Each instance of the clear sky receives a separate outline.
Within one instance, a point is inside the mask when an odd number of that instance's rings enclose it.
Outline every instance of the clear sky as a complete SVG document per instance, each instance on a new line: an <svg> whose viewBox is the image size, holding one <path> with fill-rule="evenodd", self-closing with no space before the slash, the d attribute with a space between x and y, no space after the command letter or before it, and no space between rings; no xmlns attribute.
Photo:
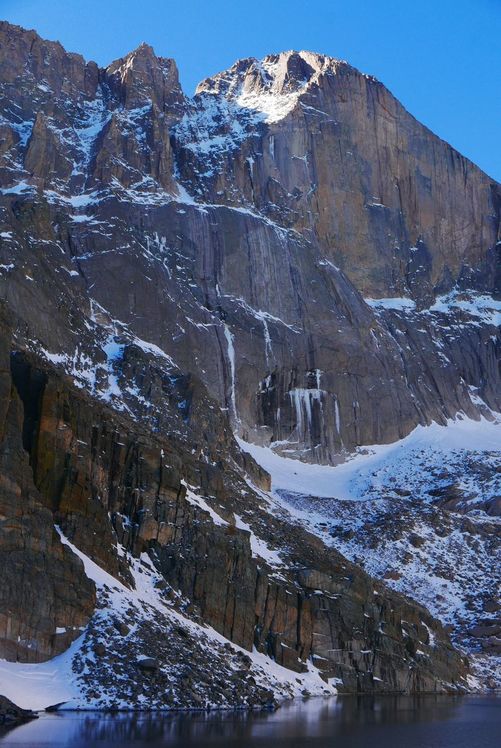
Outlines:
<svg viewBox="0 0 501 748"><path fill-rule="evenodd" d="M176 58L184 91L190 95L201 79L227 67L239 58L292 49L307 49L347 60L362 71L376 76L397 96L411 113L501 182L501 0L276 0L0 0L0 18L37 30L44 38L57 39L70 51L77 51L103 65L133 49L142 41L152 44L157 54Z"/></svg>

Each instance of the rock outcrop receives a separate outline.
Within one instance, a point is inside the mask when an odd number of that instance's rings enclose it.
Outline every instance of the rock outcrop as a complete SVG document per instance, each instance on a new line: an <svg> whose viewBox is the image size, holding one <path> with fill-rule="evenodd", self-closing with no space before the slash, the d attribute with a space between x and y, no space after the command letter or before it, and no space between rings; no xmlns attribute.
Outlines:
<svg viewBox="0 0 501 748"><path fill-rule="evenodd" d="M94 584L87 579L81 562L61 543L55 530L53 514L44 504L34 484L27 451L30 435L26 427L34 407L40 391L40 380L31 382L29 389L32 400L24 409L10 376L10 336L8 326L3 322L0 339L1 361L0 480L0 559L2 571L2 582L0 590L0 656L10 660L35 661L45 660L65 650L81 633L94 611L95 595Z"/></svg>
<svg viewBox="0 0 501 748"><path fill-rule="evenodd" d="M311 660L327 678L335 678L343 691L430 691L464 687L465 663L452 648L442 628L424 609L383 587L307 533L267 514L258 496L231 464L238 465L237 447L230 436L213 432L218 421L209 423L210 433L203 433L204 421L198 421L194 397L185 415L201 447L206 440L208 453L193 456L191 446L173 433L169 436L154 434L72 388L69 382L17 352L12 359L13 382L24 403L24 435L35 484L47 513L70 541L100 566L128 585L133 585L124 557L117 554L117 543L136 558L146 551L178 601L179 611L213 626L224 637L250 652L254 647L285 667L302 673ZM71 587L78 597L87 586L75 576ZM196 485L206 498L199 506L192 487ZM4 643L4 652L10 656L10 643ZM431 642L429 630L433 630L437 637ZM425 646L426 656L416 655Z"/></svg>
<svg viewBox="0 0 501 748"><path fill-rule="evenodd" d="M9 728L26 721L36 718L36 715L30 710L25 710L18 707L8 699L0 695L0 730L3 728Z"/></svg>

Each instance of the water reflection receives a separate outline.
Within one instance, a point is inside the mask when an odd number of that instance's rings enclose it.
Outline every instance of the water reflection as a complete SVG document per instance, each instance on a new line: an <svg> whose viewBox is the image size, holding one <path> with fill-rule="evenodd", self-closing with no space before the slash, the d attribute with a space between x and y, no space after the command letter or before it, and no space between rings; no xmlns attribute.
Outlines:
<svg viewBox="0 0 501 748"><path fill-rule="evenodd" d="M394 746L409 748L490 748L498 745L501 700L495 698L427 696L421 697L388 696L384 697L343 697L325 700L317 699L288 705L273 713L230 712L159 714L137 713L133 714L65 713L44 715L38 720L16 728L0 738L0 748L37 748L48 745L71 748L146 746L194 747L203 745L246 748L286 746L292 748L313 744L318 748L337 746L341 748L390 748Z"/></svg>

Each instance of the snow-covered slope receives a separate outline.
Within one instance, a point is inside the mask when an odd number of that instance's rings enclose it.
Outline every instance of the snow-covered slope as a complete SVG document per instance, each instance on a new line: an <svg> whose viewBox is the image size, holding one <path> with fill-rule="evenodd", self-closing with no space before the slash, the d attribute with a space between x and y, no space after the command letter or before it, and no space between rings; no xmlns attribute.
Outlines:
<svg viewBox="0 0 501 748"><path fill-rule="evenodd" d="M441 480L444 486L447 482L447 467L454 469L459 458L474 452L498 454L501 450L501 417L493 413L490 421L484 417L474 420L463 415L448 421L445 427L434 422L428 426L418 426L406 438L394 443L362 447L337 466L314 465L285 457L283 452L279 455L272 448L259 446L238 439L240 446L252 456L271 475L273 490L287 491L343 500L363 500L379 492L391 490L392 486L408 487L416 498L426 493L426 481L430 476L427 472L441 470L444 474ZM485 501L501 493L501 477L494 471L487 478L488 492L483 484L480 498ZM420 458L424 460L427 474L421 475L414 469ZM462 478L468 482L468 472ZM429 485L430 490L435 486Z"/></svg>
<svg viewBox="0 0 501 748"><path fill-rule="evenodd" d="M98 594L98 610L87 628L65 653L47 662L30 664L0 660L0 681L2 694L22 708L40 710L60 703L63 709L142 709L181 708L225 709L233 707L260 707L303 695L331 695L336 693L335 685L325 682L311 662L306 673L293 673L257 651L249 652L229 642L211 627L193 621L177 612L161 577L146 554L139 559L128 558L136 589L129 589L104 570L61 535L62 539L83 562L87 576L96 583ZM156 663L150 669L140 664L152 657ZM175 638L181 639L181 644L173 647ZM193 670L193 659L197 661L198 671ZM215 686L216 677L221 685Z"/></svg>
<svg viewBox="0 0 501 748"><path fill-rule="evenodd" d="M410 435L399 442L360 449L347 461L335 467L306 464L277 455L271 449L239 442L271 474L273 495L279 511L286 510L302 524L374 576L383 579L388 585L422 603L451 630L454 639L470 656L481 683L501 683L499 667L501 639L497 615L501 585L501 560L499 506L501 499L501 415L491 413L490 420L482 418L477 421L461 416L444 426L433 423L427 427L417 427Z"/></svg>

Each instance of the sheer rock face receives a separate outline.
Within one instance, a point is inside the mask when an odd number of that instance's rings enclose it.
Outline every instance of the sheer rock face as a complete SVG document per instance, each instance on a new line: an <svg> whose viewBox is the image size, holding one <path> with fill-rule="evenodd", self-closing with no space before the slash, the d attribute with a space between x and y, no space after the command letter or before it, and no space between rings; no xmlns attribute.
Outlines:
<svg viewBox="0 0 501 748"><path fill-rule="evenodd" d="M413 118L380 82L343 62L306 52L290 52L255 60L243 60L228 71L205 81L197 88L196 107L210 112L216 100L237 108L228 115L244 120L252 116L259 124L229 160L214 141L212 173L204 178L205 149L186 139L181 128L180 144L196 155L185 174L195 184L200 182L205 197L221 188L227 201L237 205L242 198L284 225L296 228L310 240L314 237L327 257L342 269L365 296L410 296L424 303L459 279L480 276L487 289L493 289L493 267L486 263L486 252L499 238L499 185ZM416 247L422 256L415 257Z"/></svg>
<svg viewBox="0 0 501 748"><path fill-rule="evenodd" d="M183 371L198 373L242 434L261 442L285 442L304 459L328 462L359 444L387 442L407 434L415 425L479 410L471 398L471 387L491 408L499 408L498 338L492 324L479 331L475 319L458 317L457 309L421 316L367 306L362 297L405 297L418 313L430 308L438 295L457 290L498 294L500 186L412 118L380 83L343 62L303 51L239 61L232 68L201 83L193 100L182 96L174 61L157 57L146 44L103 70L24 30L3 23L0 28L2 69L0 105L3 140L0 177L5 203L4 266L0 286L26 322L28 332L52 352L71 335L64 318L41 311L55 300L54 284L71 296L75 316L89 313L89 296L142 337L163 347ZM44 289L25 277L40 277L41 262L48 280ZM42 314L30 313L25 298L35 298ZM59 255L71 277L63 279L55 264ZM17 258L21 255L33 274L19 272ZM459 335L463 356L449 349ZM440 332L454 319L454 336Z"/></svg>
<svg viewBox="0 0 501 748"><path fill-rule="evenodd" d="M25 448L29 435L26 427L29 417L12 382L10 371L10 330L2 315L0 345L1 350L0 397L0 560L2 571L2 583L0 587L0 658L33 662L47 659L62 652L79 636L93 613L95 602L94 584L85 576L82 562L61 542L54 528L54 517L46 507L33 481L33 475ZM29 388L34 408L43 376L41 372L38 380L30 383Z"/></svg>
<svg viewBox="0 0 501 748"><path fill-rule="evenodd" d="M9 572L12 583L1 609L15 611L4 627L2 650L7 657L42 659L59 650L52 637L56 628L84 625L94 595L76 560L50 528L56 521L75 545L126 584L132 583L127 566L116 550L117 540L135 555L148 551L165 580L193 614L245 648L257 647L291 668L300 668L314 655L327 676L340 677L346 690L439 690L459 682L466 669L440 627L423 609L381 588L375 603L372 580L299 528L269 514L256 487L268 488L268 477L237 448L232 431L261 443L275 442L305 460L329 462L358 445L397 440L419 423L446 419L461 410L472 416L500 406L499 343L494 297L498 292L499 186L410 117L383 86L342 62L309 53L289 53L241 62L201 84L193 100L182 96L174 61L156 57L146 44L104 70L31 33L4 23L0 27L0 293L13 317L13 363L0 371L4 471L7 518L19 511L37 526L31 534L11 534L23 565L44 546L44 600L19 602L18 567ZM237 528L237 516L286 557L282 579L252 554L250 533ZM189 485L224 519L219 524L189 502ZM16 643L17 632L26 630L38 644L29 650ZM366 297L406 297L401 303L379 306ZM426 625L436 631L438 647L427 641ZM32 607L38 620L25 621L22 612ZM367 649L379 651L373 663L367 660ZM426 642L429 657L415 658Z"/></svg>
<svg viewBox="0 0 501 748"><path fill-rule="evenodd" d="M156 58L152 47L143 43L133 52L108 66L105 72L105 80L110 89L124 107L129 110L153 104L161 111L173 109L174 111L184 103L184 97L180 88L177 67L173 59Z"/></svg>
<svg viewBox="0 0 501 748"><path fill-rule="evenodd" d="M325 678L337 678L342 691L441 691L465 687L466 662L454 651L443 628L423 608L398 594L392 593L300 528L292 529L283 519L267 514L257 493L242 477L237 467L242 460L222 418L206 420L203 389L195 383L178 382L179 395L189 399L182 433L171 424L168 438L113 410L73 387L69 379L56 374L49 366L19 352L13 355L12 378L24 412L23 422L6 439L7 448L24 434L25 462L29 457L40 516L50 518L79 549L127 585L133 584L124 557L117 557L116 543L133 556L150 553L179 611L209 624L229 640L250 651L255 647L294 672L305 672L308 660L316 663ZM79 561L63 546L66 556L73 560L71 583L56 577L50 565L46 572L45 587L55 582L82 600L90 583L81 579ZM263 545L280 548L284 559L279 572L254 552L250 534L258 533ZM146 356L131 357L129 367L151 383L158 374ZM199 486L219 520L215 524L204 508L196 505L187 486ZM13 660L14 647L8 633L0 643L1 655ZM265 477L248 462L244 472L265 487ZM45 659L50 653L39 648L27 655L31 659ZM249 529L240 529L235 519L244 516ZM38 644L41 635L34 627L32 645ZM21 612L16 609L11 616L16 626ZM19 509L27 504L24 494L18 501ZM18 646L17 657L26 660L26 655ZM194 442L201 451L193 455ZM11 580L17 576L8 568Z"/></svg>

